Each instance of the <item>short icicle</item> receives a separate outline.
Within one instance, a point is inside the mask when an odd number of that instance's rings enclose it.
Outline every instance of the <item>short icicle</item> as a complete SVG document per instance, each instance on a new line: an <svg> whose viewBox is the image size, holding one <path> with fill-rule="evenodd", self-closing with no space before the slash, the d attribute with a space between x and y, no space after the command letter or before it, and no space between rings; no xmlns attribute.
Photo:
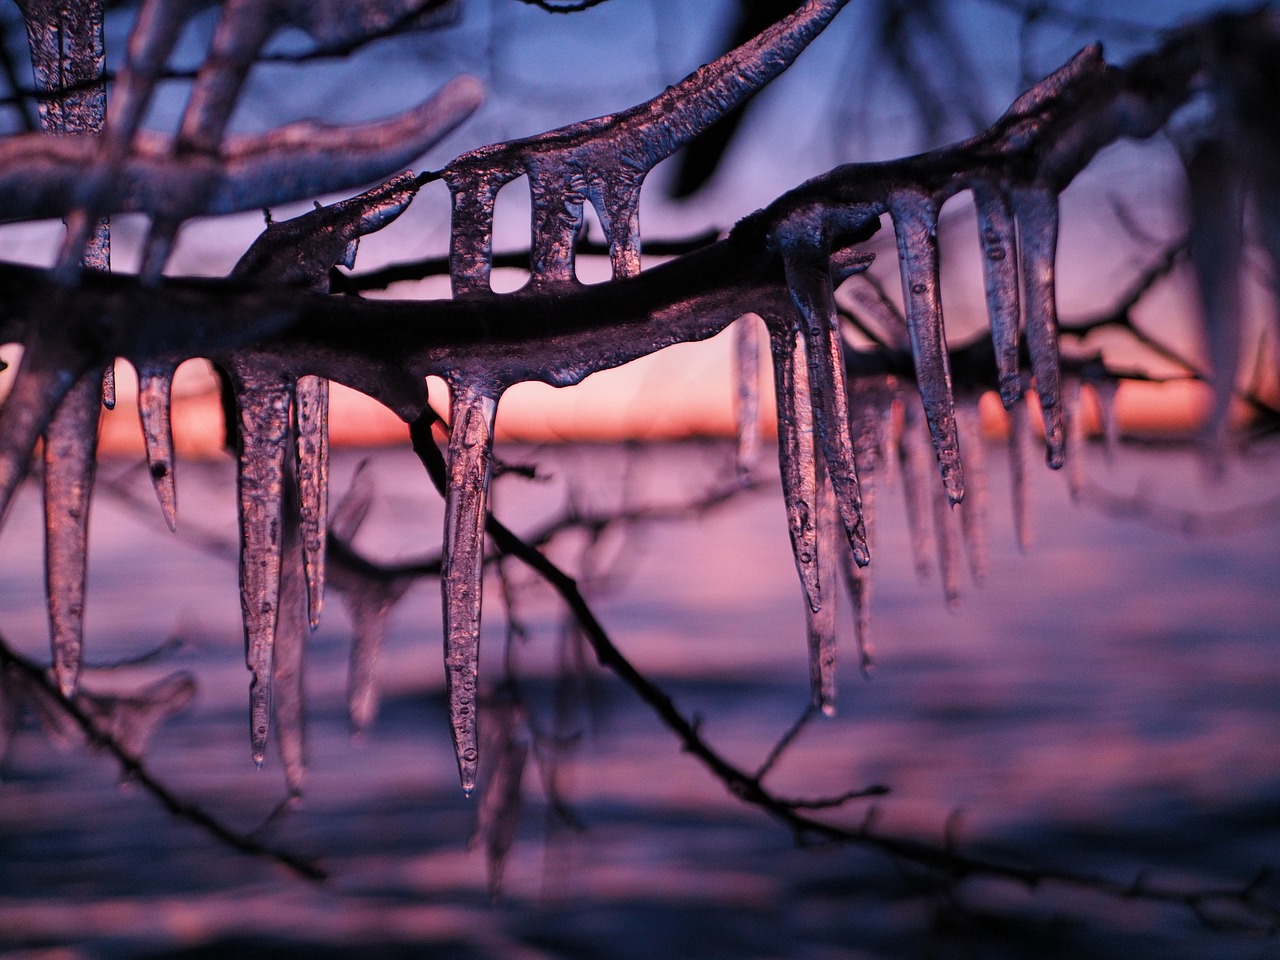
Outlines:
<svg viewBox="0 0 1280 960"><path fill-rule="evenodd" d="M296 457L301 546L306 578L308 620L312 631L318 627L323 603L325 548L328 524L329 446L329 382L322 377L302 376L295 385L294 406L296 425Z"/></svg>
<svg viewBox="0 0 1280 960"><path fill-rule="evenodd" d="M138 366L139 389L137 399L149 472L166 522L170 529L177 531L177 511L174 451L171 417L171 395L174 367L170 364L143 363Z"/></svg>
<svg viewBox="0 0 1280 960"><path fill-rule="evenodd" d="M237 398L239 412L238 492L241 536L240 555L240 592L246 642L246 664L251 672L250 707L252 756L258 766L263 762L270 725L274 638L278 613L282 548L282 507L285 461L289 437L291 391L287 385L270 382L250 382L244 371L238 371Z"/></svg>
<svg viewBox="0 0 1280 960"><path fill-rule="evenodd" d="M759 382L760 378L760 319L749 313L734 323L734 364L736 385L734 410L736 433L735 464L738 476L741 480L749 475L758 458L761 445L760 404Z"/></svg>
<svg viewBox="0 0 1280 960"><path fill-rule="evenodd" d="M822 599L818 565L817 493L816 460L807 364L803 339L793 327L780 331L771 326L770 331L777 409L778 450L784 500L794 560L809 609L814 612L821 608Z"/></svg>
<svg viewBox="0 0 1280 960"><path fill-rule="evenodd" d="M1045 429L1046 459L1050 468L1059 469L1065 461L1065 427L1061 405L1060 369L1055 275L1059 222L1058 198L1056 192L1046 187L1015 188L1012 199L1019 229L1020 259L1024 296L1026 339Z"/></svg>
<svg viewBox="0 0 1280 960"><path fill-rule="evenodd" d="M96 371L83 375L67 395L45 432L44 455L44 493L46 536L46 577L54 676L64 697L74 695L82 661L90 497L94 479L102 378Z"/></svg>
<svg viewBox="0 0 1280 960"><path fill-rule="evenodd" d="M946 493L952 504L963 500L964 485L955 419L952 386L940 295L937 231L937 202L929 195L911 190L897 190L890 196L889 207L896 234L905 308L918 387L941 470Z"/></svg>
<svg viewBox="0 0 1280 960"><path fill-rule="evenodd" d="M1000 397L1007 410L1022 394L1019 353L1020 306L1016 224L1008 198L998 186L982 182L974 183L973 190L983 262L985 288L989 318L997 364Z"/></svg>
<svg viewBox="0 0 1280 960"><path fill-rule="evenodd" d="M840 334L828 258L803 245L795 245L784 253L784 265L789 292L802 320L815 432L848 541L856 562L865 566L869 559L848 416L848 400L844 372L843 342Z"/></svg>
<svg viewBox="0 0 1280 960"><path fill-rule="evenodd" d="M493 442L493 433L498 397L480 386L464 382L452 383L449 453L449 479L446 508L442 574L446 684L450 720L462 787L468 796L474 789L478 764L477 718L478 671L482 592L484 536Z"/></svg>

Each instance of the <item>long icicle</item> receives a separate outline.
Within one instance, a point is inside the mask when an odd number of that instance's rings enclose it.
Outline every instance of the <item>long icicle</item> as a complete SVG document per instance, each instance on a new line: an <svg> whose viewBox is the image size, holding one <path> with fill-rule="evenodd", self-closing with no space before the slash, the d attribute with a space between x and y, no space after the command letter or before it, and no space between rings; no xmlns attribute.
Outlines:
<svg viewBox="0 0 1280 960"><path fill-rule="evenodd" d="M318 627L323 604L325 548L328 523L329 449L329 381L321 377L303 376L295 384L294 405L296 424L296 462L299 503L301 549L306 576L308 620L312 631Z"/></svg>
<svg viewBox="0 0 1280 960"><path fill-rule="evenodd" d="M67 697L74 694L82 660L90 497L94 478L101 393L101 375L94 371L81 377L61 404L45 432L44 455L44 493L46 541L46 579L54 674L60 690Z"/></svg>
<svg viewBox="0 0 1280 960"><path fill-rule="evenodd" d="M821 608L822 598L818 565L816 460L807 364L803 339L793 326L780 328L771 323L770 332L776 397L779 458L784 501L793 556L809 609L815 611Z"/></svg>
<svg viewBox="0 0 1280 960"><path fill-rule="evenodd" d="M1019 229L1020 263L1023 281L1027 344L1045 429L1046 459L1050 468L1059 469L1065 461L1065 433L1061 400L1055 270L1059 225L1058 193L1046 187L1025 187L1013 191L1013 204Z"/></svg>
<svg viewBox="0 0 1280 960"><path fill-rule="evenodd" d="M960 506L960 520L971 576L976 585L985 582L988 570L987 506L988 488L985 446L983 440L980 405L977 398L963 398L957 409L957 424L965 451L968 481L966 501Z"/></svg>
<svg viewBox="0 0 1280 960"><path fill-rule="evenodd" d="M889 208L896 234L906 316L919 389L947 495L953 504L963 500L964 484L956 426L951 378L940 295L937 232L937 202L927 194L911 190L896 190L890 197Z"/></svg>
<svg viewBox="0 0 1280 960"><path fill-rule="evenodd" d="M449 454L449 480L446 508L442 574L445 641L446 688L450 720L462 787L468 796L475 787L478 759L476 718L483 568L484 531L491 466L494 423L498 398L477 385L461 382L452 384Z"/></svg>
<svg viewBox="0 0 1280 960"><path fill-rule="evenodd" d="M930 559L931 535L928 521L931 483L923 432L919 421L920 413L912 398L907 398L902 407L903 415L898 440L898 454L904 503L912 557L917 578L922 581L929 579L932 566Z"/></svg>
<svg viewBox="0 0 1280 960"><path fill-rule="evenodd" d="M306 618L306 589L301 532L299 527L296 476L285 470L282 518L282 545L280 569L279 607L274 633L272 661L272 712L288 791L291 798L301 798L305 771L305 707L304 680L305 644L310 631Z"/></svg>
<svg viewBox="0 0 1280 960"><path fill-rule="evenodd" d="M171 394L174 366L170 363L140 363L138 367L138 405L149 472L167 524L172 531L177 529L177 510L174 448L171 417Z"/></svg>
<svg viewBox="0 0 1280 960"><path fill-rule="evenodd" d="M819 611L806 607L806 624L808 639L812 704L829 716L835 714L836 684L837 578L834 574L840 565L840 556L847 551L840 536L837 506L834 493L819 459L817 463L817 514L818 546L817 565L828 586Z"/></svg>
<svg viewBox="0 0 1280 960"><path fill-rule="evenodd" d="M65 696L74 693L82 659L90 493L94 480L98 414L107 381L101 372L96 377L80 378L50 421L45 434L44 492L46 523L46 575L55 678ZM99 134L105 121L103 2L96 0L70 5L41 0L24 0L20 4L26 26L35 80L45 93L40 102L41 125L47 132ZM79 264L104 272L110 268L110 231L105 219L89 225Z"/></svg>
<svg viewBox="0 0 1280 960"><path fill-rule="evenodd" d="M238 493L241 535L240 554L240 587L246 646L246 664L252 675L250 693L251 748L255 764L262 766L270 724L274 637L278 612L282 546L282 504L285 462L289 437L291 391L287 385L269 382L244 382L254 375L238 370L237 399L239 411Z"/></svg>
<svg viewBox="0 0 1280 960"><path fill-rule="evenodd" d="M760 320L752 313L738 319L733 326L734 334L735 401L734 408L736 434L735 465L739 479L748 477L757 460L761 445L760 402Z"/></svg>
<svg viewBox="0 0 1280 960"><path fill-rule="evenodd" d="M999 389L1002 402L1007 410L1022 394L1019 353L1020 306L1016 224L1008 198L1000 187L980 181L972 186L983 258L984 279L989 318L997 364Z"/></svg>
<svg viewBox="0 0 1280 960"><path fill-rule="evenodd" d="M815 431L849 544L857 563L865 565L869 559L848 416L848 401L844 373L843 343L840 335L832 282L826 257L802 244L795 244L784 251L784 268L791 298L800 314L805 342Z"/></svg>

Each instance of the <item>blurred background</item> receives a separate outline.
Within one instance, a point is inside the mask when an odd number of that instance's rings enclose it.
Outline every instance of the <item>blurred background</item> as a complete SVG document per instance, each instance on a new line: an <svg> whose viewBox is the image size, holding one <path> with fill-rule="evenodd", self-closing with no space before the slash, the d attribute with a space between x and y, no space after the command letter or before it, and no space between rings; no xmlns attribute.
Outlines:
<svg viewBox="0 0 1280 960"><path fill-rule="evenodd" d="M235 563L234 468L221 453L221 416L207 364L185 366L175 400L181 528L169 535L151 497L123 362L118 409L105 419L92 531L86 681L165 787L238 833L324 864L330 879L315 885L268 859L246 857L163 808L52 713L26 702L0 764L0 953L33 957L221 956L502 957L1258 957L1275 955L1275 939L1211 930L1184 908L994 881L947 882L860 847L798 848L785 828L736 802L625 687L599 669L557 600L527 572L504 565L487 583L485 658L488 727L527 751L519 800L508 797L469 844L482 800L461 797L445 718L438 585L430 572L403 572L438 555L443 510L393 415L348 390L335 397L333 498L370 496L368 515L350 537L362 557L400 571L376 670L382 706L367 730L353 739L345 705L349 651L370 583L333 596L307 654L308 768L302 801L289 801L278 754L252 769ZM904 460L877 478L871 618L876 670L860 672L851 613L842 610L839 714L807 725L769 777L782 796L822 796L884 784L890 793L829 814L854 827L874 811L883 830L1034 866L1201 888L1243 885L1280 856L1280 557L1275 445L1263 439L1231 453L1223 473L1207 470L1192 441L1208 397L1184 382L1122 385L1115 403L1128 443L1080 448L1073 473L1043 471L1039 452L1010 447L1000 403L982 400L985 443L965 456L975 494L967 560L956 522L911 487L923 474ZM522 534L556 528L546 550L579 580L611 637L729 759L753 770L804 711L809 698L805 627L771 452L742 487L732 465L732 381L727 337L668 350L565 391L526 385L503 398L495 511ZM1094 40L1118 64L1158 43L1162 29L1221 3L852 2L797 63L753 101L737 125L658 168L642 195L642 235L676 241L720 229L836 163L892 158L966 137L995 119L1020 91ZM283 31L251 78L234 126L256 131L307 116L346 121L384 116L418 101L462 70L486 83L486 106L414 167L436 170L462 151L614 111L649 98L781 11L785 3L613 0L574 15L554 15L515 0L460 0L443 28L377 42L342 60L304 60L310 41ZM1102 316L1185 231L1178 153L1161 138L1109 148L1064 195L1059 291L1064 322ZM27 485L0 535L0 632L23 655L47 663L38 488ZM974 218L959 197L944 212L944 294L950 338L958 344L985 325ZM354 272L445 253L448 191L429 185L395 225L362 241ZM187 224L169 269L176 274L225 275L263 226L254 213ZM1140 301L1137 321L1193 360L1201 355L1188 278L1175 271ZM59 223L0 226L0 258L50 264L58 249ZM1179 369L1122 334L1093 335L1075 350L1162 377ZM516 182L499 198L496 251L528 248L528 201ZM1259 343L1256 389L1275 393L1266 297L1255 287L1247 343ZM134 271L145 222L124 216L112 222L116 269ZM147 125L171 130L188 88L180 79L166 85ZM198 16L172 66L198 65L215 17ZM4 7L4 45L28 87L21 20ZM109 18L109 68L117 64L135 8L121 4ZM873 273L895 300L896 264L886 224ZM443 296L438 280L392 285L387 297ZM608 264L581 259L584 281L604 279ZM492 839L507 830L512 845L495 859ZM524 274L509 270L494 285L516 289ZM13 97L0 122L22 126Z"/></svg>

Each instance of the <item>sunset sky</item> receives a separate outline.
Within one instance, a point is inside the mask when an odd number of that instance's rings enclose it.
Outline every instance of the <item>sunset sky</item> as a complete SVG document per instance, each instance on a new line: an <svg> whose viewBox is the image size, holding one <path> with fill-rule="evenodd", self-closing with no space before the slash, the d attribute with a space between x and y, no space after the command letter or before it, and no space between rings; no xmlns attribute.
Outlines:
<svg viewBox="0 0 1280 960"><path fill-rule="evenodd" d="M235 125L253 131L311 115L341 120L382 116L422 98L457 72L470 71L486 82L487 105L416 166L435 169L466 149L614 111L644 100L718 53L734 5L649 0L607 4L571 17L551 17L521 4L465 4L458 23L429 37L383 42L345 62L259 68L250 80ZM842 162L891 158L962 137L972 130L958 114L928 141L885 57L877 54L865 10L852 3L784 76L760 95L718 173L704 190L685 202L667 198L668 164L649 178L642 206L642 232L650 238L680 238L715 226L723 229L795 184ZM728 337L676 348L562 391L531 384L510 391L499 412L499 432L527 438L668 437L732 429ZM1065 195L1059 299L1064 319L1088 316L1106 308L1154 256L1153 246L1181 234L1177 161L1167 141L1111 148ZM1019 72L1038 78L1099 35L1116 62L1157 42L1157 30L1203 4L1130 5L1124 16L1099 16L1094 34L1046 23L1028 31L1001 3L968 2L945 6L962 45L958 58L914 51L923 64L936 62L940 89L963 85L947 71L965 68L980 85L973 111L989 123L1025 85ZM944 212L944 299L952 342L961 342L984 323L977 245L967 200L958 197ZM444 252L448 228L447 190L432 183L397 223L362 242L356 271ZM226 274L262 226L260 213L188 224L170 266L171 274ZM1203 400L1194 388L1126 387L1121 394L1121 413L1130 427L1184 425ZM218 424L208 374L197 366L184 372L175 403L179 449L206 450ZM370 401L338 390L334 400L334 440L378 442L404 436L394 417ZM1141 316L1181 349L1197 350L1186 279L1181 277L1159 292ZM61 227L39 224L0 228L0 257L48 263ZM527 190L521 180L500 195L494 249L506 252L528 246ZM140 435L122 370L122 404L104 423L104 445L112 449L140 450ZM117 270L134 271L143 222L128 216L115 219L113 256ZM888 223L871 245L878 253L877 273L896 296L896 266ZM160 129L172 124L183 104L183 85L172 85L148 121ZM1113 337L1105 345L1108 360L1128 367L1151 360ZM441 295L438 284L388 291L399 298ZM586 259L580 269L587 282L604 278L606 265ZM200 56L196 29L177 62L195 62ZM511 273L495 276L495 288L512 290L523 278ZM275 44L282 51L298 45L298 38L285 34ZM307 208L272 210L281 220Z"/></svg>

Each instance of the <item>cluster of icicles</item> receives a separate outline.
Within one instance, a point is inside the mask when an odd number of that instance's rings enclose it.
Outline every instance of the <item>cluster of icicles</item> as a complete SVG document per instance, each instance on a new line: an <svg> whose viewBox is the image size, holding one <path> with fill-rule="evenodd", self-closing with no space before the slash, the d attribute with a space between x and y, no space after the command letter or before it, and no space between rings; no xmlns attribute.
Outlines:
<svg viewBox="0 0 1280 960"><path fill-rule="evenodd" d="M856 471L885 462L884 398L846 377L846 349L839 328L833 288L870 262L853 248L890 215L899 247L908 346L942 478L942 503L958 504L964 495L956 412L939 293L937 222L942 201L962 190L973 191L985 256L986 288L1002 401L1023 417L1020 343L1025 343L1044 419L1049 463L1060 466L1069 441L1057 352L1054 280L1059 191L1104 141L1156 130L1172 107L1160 100L1146 112L1127 102L1096 145L1039 150L1039 165L1024 162L1048 120L1080 99L1114 94L1098 51L1091 48L1021 98L994 128L964 145L898 163L837 168L745 220L723 244L763 239L756 255L776 266L775 292L737 310L765 320L774 364L781 469L790 537L808 611L816 702L830 710L834 697L834 571L844 568L865 630L866 507ZM349 129L298 125L248 139L223 136L244 77L271 31L284 22L302 26L326 44L343 41L342 23L364 31L413 22L432 5L399 0L303 4L279 0L226 4L175 140L162 142L137 131L155 83L198 0L143 0L104 133L50 139L37 134L0 141L0 204L8 217L68 216L68 242L55 272L71 288L83 266L105 266L107 213L141 209L154 219L143 257L142 281L157 282L179 225L190 216L259 207L368 183L412 161L479 105L479 85L465 76L401 117ZM482 305L506 298L491 291L493 208L500 188L527 175L532 197L531 279L519 297L570 296L577 287L573 257L588 202L603 226L617 283L640 275L639 193L647 172L785 69L847 1L811 0L753 40L630 111L464 154L441 172L454 200L450 270L455 297ZM252 754L261 763L273 714L293 787L301 776L301 661L304 638L320 619L327 538L327 385L321 378L286 376L270 356L240 348L225 365L236 397L241 591L250 686ZM650 343L579 361L571 375L535 353L497 367L464 362L443 371L451 390L442 586L449 713L463 789L474 788L478 761L476 709L485 530L495 414L502 392L522 378L570 382L671 342L660 329ZM38 436L44 434L49 594L55 674L64 695L75 691L82 646L87 514L102 375L100 366L69 383L43 331L31 331L13 392L0 417L0 509L8 504ZM234 281L325 289L331 266L352 260L358 238L391 222L430 178L402 174L351 200L269 227L235 268ZM101 76L101 5L24 1L38 80L55 90ZM185 355L151 355L137 361L147 457L165 518L178 523L168 396L173 370ZM360 654L351 698L357 722L368 722L373 698L370 662L392 594L356 601ZM740 324L743 450L754 448L755 320ZM52 130L94 131L102 126L101 86L72 111L68 97L42 115ZM902 447L902 462L927 465L928 455ZM24 179L53 185L46 191L17 190ZM915 423L914 404L906 404L903 423ZM345 21L339 7L363 11Z"/></svg>

